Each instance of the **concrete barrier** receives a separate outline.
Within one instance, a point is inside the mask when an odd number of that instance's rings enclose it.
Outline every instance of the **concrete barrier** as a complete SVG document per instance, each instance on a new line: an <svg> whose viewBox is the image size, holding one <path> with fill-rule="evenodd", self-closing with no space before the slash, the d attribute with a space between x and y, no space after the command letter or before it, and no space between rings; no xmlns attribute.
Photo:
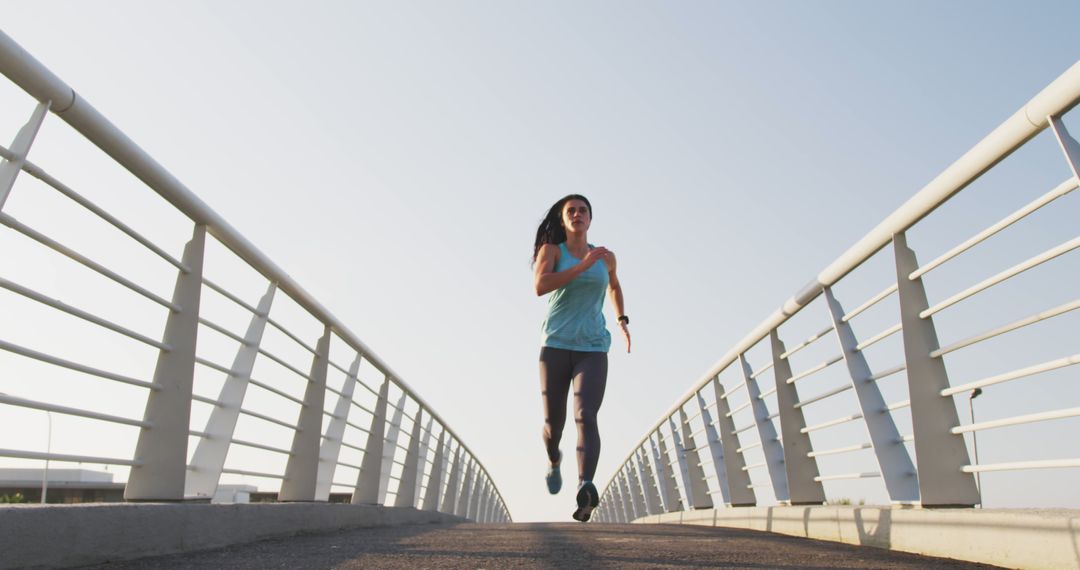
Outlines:
<svg viewBox="0 0 1080 570"><path fill-rule="evenodd" d="M782 506L698 510L649 516L638 519L634 523L693 524L758 530L809 538L996 565L1012 568L1041 569L1080 568L1080 511L1060 509L928 509L908 507L832 506L787 507Z"/></svg>
<svg viewBox="0 0 1080 570"><path fill-rule="evenodd" d="M377 506L317 503L279 503L222 505L212 504L116 504L48 505L13 505L0 507L0 568L20 568L30 566L59 567L82 565L215 548L270 538L351 528L411 524L465 522L463 518L436 512Z"/></svg>

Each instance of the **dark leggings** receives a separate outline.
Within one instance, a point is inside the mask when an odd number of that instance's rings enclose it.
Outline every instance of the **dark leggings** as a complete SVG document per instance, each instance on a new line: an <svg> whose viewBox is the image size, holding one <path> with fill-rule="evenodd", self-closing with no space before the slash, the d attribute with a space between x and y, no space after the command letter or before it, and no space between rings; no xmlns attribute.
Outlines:
<svg viewBox="0 0 1080 570"><path fill-rule="evenodd" d="M566 420L567 398L571 383L574 387L575 403L575 420L578 432L577 455L579 482L592 480L597 466L601 445L597 422L597 415L603 399L607 380L607 354L603 352L580 352L543 346L539 358L541 386L545 417L543 439L549 459L553 463L559 460L559 445Z"/></svg>

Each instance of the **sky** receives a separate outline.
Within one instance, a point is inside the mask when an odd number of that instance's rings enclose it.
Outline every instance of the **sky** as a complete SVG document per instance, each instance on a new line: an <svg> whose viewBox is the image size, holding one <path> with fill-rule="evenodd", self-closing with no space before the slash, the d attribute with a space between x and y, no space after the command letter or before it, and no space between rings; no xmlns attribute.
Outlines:
<svg viewBox="0 0 1080 570"><path fill-rule="evenodd" d="M1077 60L1077 2L692 2L256 2L2 2L3 30L85 98L338 317L436 409L491 472L515 520L566 520L573 509L573 493L545 494L537 356L545 302L531 291L531 241L544 212L564 194L585 193L595 208L589 241L616 251L633 337L632 354L613 349L607 391L599 419L604 444L596 480L605 481L648 428L737 341L853 243ZM192 229L163 202L49 116L30 158L178 254ZM986 183L986 192L933 215L915 241L933 257L1064 180L1069 173L1052 139L1039 138ZM79 214L34 182L19 181L4 211L106 254L162 296L171 292L173 276L157 259L111 233L74 231ZM0 307L21 318L0 319L0 338L48 344L146 376L147 352L84 341L83 329L35 312L12 294L0 290ZM61 264L2 227L0 272L64 299L114 299L104 285L69 280ZM1069 237L1071 210L1060 209L994 255L959 264L930 291L936 299ZM1036 479L1057 486L1067 471L983 476L987 506L1080 506L1076 491L1025 490ZM1017 317L1050 307L1048 296L1067 301L1078 266L1066 257L1039 289L1006 288L1001 299ZM130 453L131 434L91 436L80 420L58 419L52 445L111 457ZM2 407L0 448L45 449L45 421L41 413ZM984 400L988 414L1005 413L1016 397L1037 410L1080 399L1065 373L1038 388ZM4 353L0 391L25 396L66 392L43 383L48 374ZM213 270L255 303L267 286L217 248ZM5 81L0 136L10 141L34 105ZM66 396L138 418L133 395L71 387ZM845 305L854 307L888 284L889 259L866 270L875 276L851 285ZM105 304L151 332L165 321L128 296ZM980 440L980 453L1002 456L1060 431ZM295 310L286 318L313 345L321 329ZM880 489L837 486L835 495L880 502ZM973 305L952 321L974 327L995 312ZM821 327L819 306L814 321L792 323L789 345ZM1017 354L1066 338L1060 334L1024 337ZM246 317L218 302L219 314L242 331ZM1047 458L1077 457L1076 450L1049 449ZM957 362L979 372L985 357ZM1072 354L1066 342L1050 358ZM569 425L563 452L574 448Z"/></svg>

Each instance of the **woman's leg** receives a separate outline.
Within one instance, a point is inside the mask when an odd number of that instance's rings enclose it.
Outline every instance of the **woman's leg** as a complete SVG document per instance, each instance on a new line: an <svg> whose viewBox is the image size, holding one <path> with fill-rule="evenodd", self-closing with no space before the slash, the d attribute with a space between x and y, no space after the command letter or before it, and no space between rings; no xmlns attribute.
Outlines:
<svg viewBox="0 0 1080 570"><path fill-rule="evenodd" d="M567 400L572 379L571 352L567 350L543 347L540 354L539 367L545 422L542 436L549 460L553 465L559 461L559 446L566 420Z"/></svg>
<svg viewBox="0 0 1080 570"><path fill-rule="evenodd" d="M607 354L600 352L574 353L577 357L573 371L573 377L575 392L575 421L577 425L578 437L577 455L579 471L579 483L583 481L592 481L598 462L601 444L597 421L597 415L605 393L608 365Z"/></svg>

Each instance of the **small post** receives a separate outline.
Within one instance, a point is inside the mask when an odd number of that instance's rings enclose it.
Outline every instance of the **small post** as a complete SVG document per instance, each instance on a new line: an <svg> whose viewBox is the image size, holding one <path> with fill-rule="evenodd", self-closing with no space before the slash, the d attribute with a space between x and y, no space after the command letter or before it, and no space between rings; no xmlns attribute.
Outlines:
<svg viewBox="0 0 1080 570"><path fill-rule="evenodd" d="M285 475L278 497L279 502L315 501L318 474L320 443L322 432L322 424L325 399L331 329L329 325L324 325L324 335L318 341L301 409L292 443L290 456L286 465Z"/></svg>
<svg viewBox="0 0 1080 570"><path fill-rule="evenodd" d="M440 435L431 469L423 502L422 510L429 511L437 511L441 491L444 456L447 445L445 441L445 430Z"/></svg>
<svg viewBox="0 0 1080 570"><path fill-rule="evenodd" d="M802 431L806 426L805 419L801 408L794 407L799 401L795 385L787 382L793 375L791 369L790 362L781 356L786 350L783 342L779 339L777 330L773 329L770 333L778 410L783 438L784 460L786 468L791 505L804 505L823 504L826 500L822 483L815 479L821 475L815 458L807 456L812 450L809 434Z"/></svg>
<svg viewBox="0 0 1080 570"><path fill-rule="evenodd" d="M385 419L390 379L386 377L380 389L369 431L363 459L355 490L351 500L351 504L379 504L381 498L379 494L384 440Z"/></svg>
<svg viewBox="0 0 1080 570"><path fill-rule="evenodd" d="M18 175L25 164L29 150L50 107L51 102L47 101L38 103L29 120L20 130L17 134L9 149L16 158L13 162L6 159L0 160L0 209L1 211Z"/></svg>

